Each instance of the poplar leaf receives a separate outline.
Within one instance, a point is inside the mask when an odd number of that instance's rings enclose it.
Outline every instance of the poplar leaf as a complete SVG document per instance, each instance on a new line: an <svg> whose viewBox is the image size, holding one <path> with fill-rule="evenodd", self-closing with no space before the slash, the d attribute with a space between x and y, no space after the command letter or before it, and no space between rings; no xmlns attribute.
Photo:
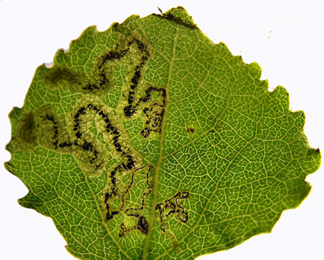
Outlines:
<svg viewBox="0 0 324 260"><path fill-rule="evenodd" d="M22 108L14 108L10 114L13 138L7 146L13 158L4 166L28 187L29 193L18 204L52 218L58 230L67 242L67 250L78 259L193 259L201 255L231 248L260 233L270 232L284 210L297 207L309 193L311 187L304 179L319 168L321 157L319 149L311 149L303 130L306 117L302 111L290 112L288 92L280 85L272 92L268 92L268 82L260 79L261 69L257 63L245 64L240 56L233 56L224 43L215 44L202 33L183 7L179 7L162 14L153 14L143 18L133 15L121 24L115 23L106 31L100 32L93 26L86 29L80 37L72 42L68 51L58 50L51 68L42 65L37 69Z"/></svg>

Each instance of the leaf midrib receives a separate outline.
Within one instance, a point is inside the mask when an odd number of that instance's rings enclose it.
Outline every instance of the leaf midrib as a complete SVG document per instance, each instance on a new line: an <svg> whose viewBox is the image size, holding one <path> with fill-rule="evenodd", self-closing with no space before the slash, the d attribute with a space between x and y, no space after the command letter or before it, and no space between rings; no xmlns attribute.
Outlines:
<svg viewBox="0 0 324 260"><path fill-rule="evenodd" d="M159 180L159 175L163 158L164 141L166 121L167 121L168 107L169 106L168 95L166 101L165 106L165 110L164 119L162 123L161 132L160 145L159 158L154 175L153 184L153 199L151 209L151 213L149 221L149 228L148 233L146 237L146 241L143 252L143 256L142 259L145 260L148 258L151 239L153 231L156 210L155 209L157 203ZM167 93L169 93L171 79L173 67L173 64L175 59L176 47L178 39L179 30L179 26L180 25L176 24L176 33L174 39L172 58L171 57L169 72L168 79L166 87Z"/></svg>

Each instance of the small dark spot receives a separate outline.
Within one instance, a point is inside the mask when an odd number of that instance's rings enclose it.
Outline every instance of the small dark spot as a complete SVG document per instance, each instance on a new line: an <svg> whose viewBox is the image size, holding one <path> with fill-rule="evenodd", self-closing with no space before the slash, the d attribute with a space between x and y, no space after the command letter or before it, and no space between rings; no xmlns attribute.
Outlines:
<svg viewBox="0 0 324 260"><path fill-rule="evenodd" d="M81 138L82 134L81 132L77 132L76 135L77 138Z"/></svg>
<svg viewBox="0 0 324 260"><path fill-rule="evenodd" d="M188 133L194 133L195 131L195 129L191 128L189 128L185 131Z"/></svg>
<svg viewBox="0 0 324 260"><path fill-rule="evenodd" d="M120 24L116 22L112 25L113 27L116 31L117 31Z"/></svg>

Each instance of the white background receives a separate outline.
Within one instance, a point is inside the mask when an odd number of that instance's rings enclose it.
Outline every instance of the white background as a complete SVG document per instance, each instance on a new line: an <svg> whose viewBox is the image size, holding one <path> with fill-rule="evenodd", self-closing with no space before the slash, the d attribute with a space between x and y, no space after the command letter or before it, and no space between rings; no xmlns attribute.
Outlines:
<svg viewBox="0 0 324 260"><path fill-rule="evenodd" d="M105 30L115 21L120 23L132 14L138 14L142 17L153 13L158 13L158 6L164 11L180 5L184 6L202 31L216 43L224 41L234 55L241 55L246 63L257 61L263 69L262 78L269 80L270 90L281 84L289 91L292 111L304 110L306 114L306 123L305 130L311 146L315 148L320 147L324 152L324 129L323 120L324 104L323 95L324 55L323 51L324 1L284 1L249 1L245 0L233 1L224 0L220 1L189 0L183 1L148 1L96 0L88 1L0 0L0 84L1 90L0 111L1 121L0 150L2 162L8 161L11 155L3 148L10 139L10 125L7 115L14 106L22 107L26 93L36 68L43 63L50 63L57 49L61 48L68 49L70 41L77 38L86 27L96 24L99 30ZM323 168L306 179L314 186L310 194L300 207L294 210L285 211L272 233L259 235L230 250L199 258L220 260L239 259L259 260L286 259L299 260L303 259L324 260L324 177ZM32 210L18 206L17 199L27 195L27 190L20 180L0 167L0 259L11 260L22 259L45 260L63 260L74 259L65 249L66 242L57 231L51 219L43 216Z"/></svg>

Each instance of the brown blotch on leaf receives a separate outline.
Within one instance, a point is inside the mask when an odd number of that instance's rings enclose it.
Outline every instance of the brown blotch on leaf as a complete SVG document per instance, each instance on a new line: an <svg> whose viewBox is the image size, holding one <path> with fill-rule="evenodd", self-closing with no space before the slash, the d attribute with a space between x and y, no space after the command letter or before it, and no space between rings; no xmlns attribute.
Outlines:
<svg viewBox="0 0 324 260"><path fill-rule="evenodd" d="M20 123L17 129L17 133L15 141L15 145L18 150L30 150L35 146L36 142L35 125L34 114L30 112L30 113L23 115Z"/></svg>
<svg viewBox="0 0 324 260"><path fill-rule="evenodd" d="M60 67L54 67L50 69L48 73L45 77L45 84L48 88L53 89L55 89L61 85L64 86L69 87L76 85L83 85L84 83L84 75L80 75L82 74L80 73L75 72L68 68Z"/></svg>
<svg viewBox="0 0 324 260"><path fill-rule="evenodd" d="M148 223L145 217L144 216L140 216L138 220L137 227L137 229L143 233L145 235L149 234L148 233L149 224Z"/></svg>

